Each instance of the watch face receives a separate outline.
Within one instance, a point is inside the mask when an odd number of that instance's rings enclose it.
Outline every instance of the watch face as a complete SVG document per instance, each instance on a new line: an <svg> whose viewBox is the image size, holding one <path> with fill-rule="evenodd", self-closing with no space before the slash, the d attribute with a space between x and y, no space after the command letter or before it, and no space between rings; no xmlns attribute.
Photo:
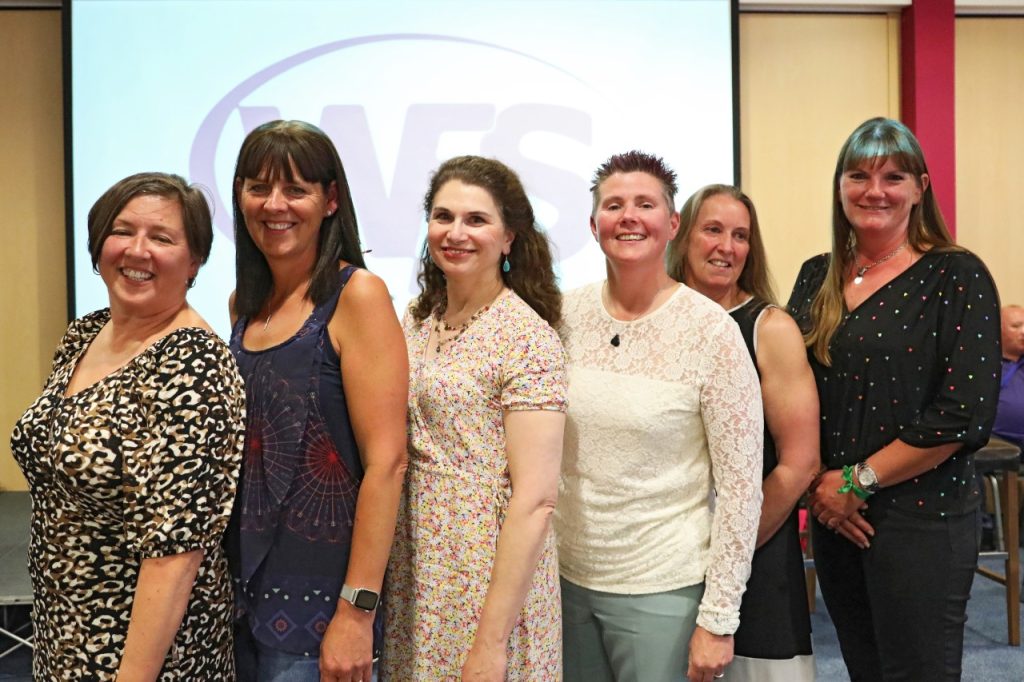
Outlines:
<svg viewBox="0 0 1024 682"><path fill-rule="evenodd" d="M868 465L862 465L857 472L858 478L863 488L871 488L877 486L877 478L873 470Z"/></svg>
<svg viewBox="0 0 1024 682"><path fill-rule="evenodd" d="M379 600L378 594L370 590L365 589L361 589L355 591L355 597L352 603L356 607L366 611L371 611L376 608Z"/></svg>

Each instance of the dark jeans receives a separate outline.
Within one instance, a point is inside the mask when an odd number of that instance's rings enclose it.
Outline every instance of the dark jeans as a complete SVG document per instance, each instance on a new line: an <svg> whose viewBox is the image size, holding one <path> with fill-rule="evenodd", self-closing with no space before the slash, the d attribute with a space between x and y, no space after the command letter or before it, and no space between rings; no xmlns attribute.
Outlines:
<svg viewBox="0 0 1024 682"><path fill-rule="evenodd" d="M235 655L237 682L320 682L319 657L311 657L274 650L257 641L253 636L247 624L236 622L234 630L235 634ZM372 677L368 682L377 682L378 676L376 659L375 658Z"/></svg>
<svg viewBox="0 0 1024 682"><path fill-rule="evenodd" d="M966 607L977 562L977 512L937 519L916 517L894 509L882 509L878 503L865 514L877 533L865 551L814 521L812 528L816 566L824 600L836 628L842 653L852 682L905 681L934 682L960 680Z"/></svg>
<svg viewBox="0 0 1024 682"><path fill-rule="evenodd" d="M317 657L307 657L274 650L258 642L253 636L247 624L243 622L235 624L235 657L237 678L238 682L320 682L319 662Z"/></svg>

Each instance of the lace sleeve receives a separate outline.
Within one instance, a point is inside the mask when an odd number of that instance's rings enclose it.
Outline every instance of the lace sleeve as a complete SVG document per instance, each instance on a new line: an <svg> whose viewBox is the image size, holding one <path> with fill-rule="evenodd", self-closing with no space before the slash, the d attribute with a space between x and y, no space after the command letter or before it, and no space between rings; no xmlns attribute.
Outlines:
<svg viewBox="0 0 1024 682"><path fill-rule="evenodd" d="M740 602L749 576L762 500L761 481L763 437L763 412L759 382L739 329L729 320L724 320L711 335L714 352L705 354L704 383L701 392L701 413L706 433L712 465L712 474L717 497L711 532L709 564L705 580L705 591L698 613L697 624L715 634L731 634L738 628Z"/></svg>

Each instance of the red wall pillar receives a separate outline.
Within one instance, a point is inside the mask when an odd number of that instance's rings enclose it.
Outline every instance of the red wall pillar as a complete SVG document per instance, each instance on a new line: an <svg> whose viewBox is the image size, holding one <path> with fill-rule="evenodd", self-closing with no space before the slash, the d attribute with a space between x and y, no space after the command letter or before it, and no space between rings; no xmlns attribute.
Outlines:
<svg viewBox="0 0 1024 682"><path fill-rule="evenodd" d="M955 123L955 17L954 0L912 0L912 5L902 10L901 25L901 119L919 138L928 164L933 188L948 226L955 236L956 206Z"/></svg>

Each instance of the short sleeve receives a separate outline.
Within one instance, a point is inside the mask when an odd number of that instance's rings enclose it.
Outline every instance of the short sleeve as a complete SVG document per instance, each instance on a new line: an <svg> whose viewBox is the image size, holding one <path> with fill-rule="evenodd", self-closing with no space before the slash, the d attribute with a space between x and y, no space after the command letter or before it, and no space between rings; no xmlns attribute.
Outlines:
<svg viewBox="0 0 1024 682"><path fill-rule="evenodd" d="M944 266L946 270L936 294L941 300L935 324L937 372L941 374L936 386L934 397L914 421L900 432L899 439L912 446L926 448L953 442L963 442L967 450L974 451L986 444L994 421L998 400L1001 369L999 300L993 280L982 262L971 253L957 252L948 255Z"/></svg>
<svg viewBox="0 0 1024 682"><path fill-rule="evenodd" d="M144 361L135 364L137 431L123 442L125 493L124 520L128 549L143 558L158 557L209 548L220 542L231 512L241 463L245 423L244 386L228 348L218 338L199 329L183 329L166 336Z"/></svg>
<svg viewBox="0 0 1024 682"><path fill-rule="evenodd" d="M566 412L567 406L567 381L565 352L557 333L539 317L525 319L519 324L512 324L513 331L508 352L504 359L500 399L502 409L509 411L546 410Z"/></svg>
<svg viewBox="0 0 1024 682"><path fill-rule="evenodd" d="M809 333L811 326L810 311L811 303L823 284L830 260L829 254L821 254L804 262L798 275L787 306L787 310L797 323L803 333Z"/></svg>
<svg viewBox="0 0 1024 682"><path fill-rule="evenodd" d="M55 350L52 366L53 371L66 365L73 358L82 351L83 347L92 341L103 326L109 319L109 313L107 309L102 309L72 321L69 325Z"/></svg>

